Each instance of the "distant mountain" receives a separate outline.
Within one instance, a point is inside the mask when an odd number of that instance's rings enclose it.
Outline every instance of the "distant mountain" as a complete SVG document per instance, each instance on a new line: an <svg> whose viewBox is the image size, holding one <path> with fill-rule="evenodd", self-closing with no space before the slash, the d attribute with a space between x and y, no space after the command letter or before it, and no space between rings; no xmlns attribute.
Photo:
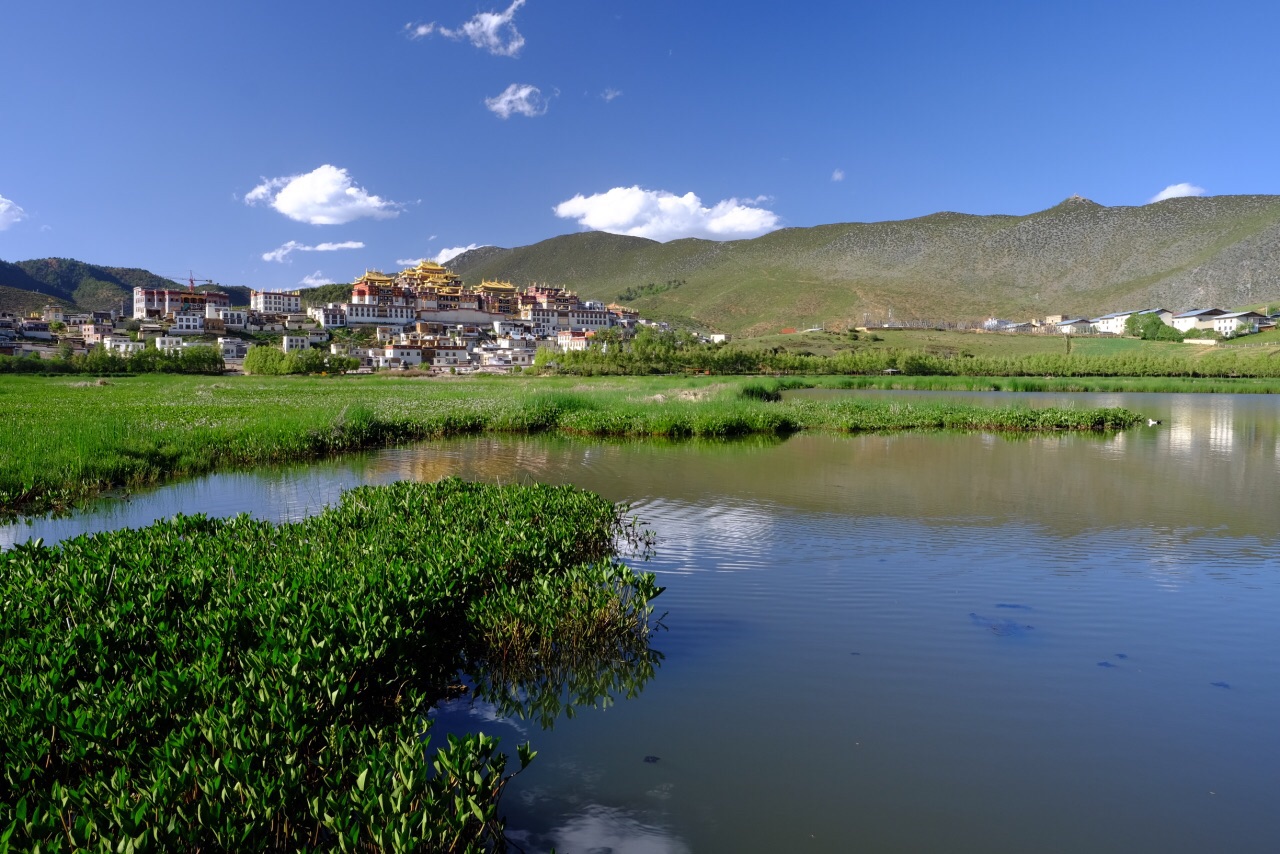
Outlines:
<svg viewBox="0 0 1280 854"><path fill-rule="evenodd" d="M124 304L131 307L133 287L162 288L179 288L180 284L142 269L98 266L72 259L48 258L11 263L0 261L0 310L21 313L36 311L51 303L82 310L107 310ZM250 289L242 287L202 286L198 290L220 290L228 293L235 305L248 305Z"/></svg>
<svg viewBox="0 0 1280 854"><path fill-rule="evenodd" d="M469 283L491 278L522 284L542 282L567 286L590 298L614 301L630 290L630 304L649 316L681 320L738 334L761 334L789 326L803 328L824 323L862 323L864 318L980 319L993 315L1014 318L1060 314L1091 314L1158 306L1176 310L1280 300L1280 196L1219 196L1175 199L1138 207L1107 207L1079 197L1027 216L938 213L910 220L783 229L755 239L725 242L690 239L665 242L594 232L572 234L513 249L486 247L459 255L449 265Z"/></svg>

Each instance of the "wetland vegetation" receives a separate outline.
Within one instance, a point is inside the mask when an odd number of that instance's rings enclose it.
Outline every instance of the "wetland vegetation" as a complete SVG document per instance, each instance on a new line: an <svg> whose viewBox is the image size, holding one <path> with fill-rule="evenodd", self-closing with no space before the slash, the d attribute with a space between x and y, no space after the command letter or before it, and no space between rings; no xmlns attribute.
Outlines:
<svg viewBox="0 0 1280 854"><path fill-rule="evenodd" d="M853 432L925 429L1023 431L1122 429L1139 421L1137 413L1113 409L1040 409L860 401L774 401L778 383L706 377L579 379L490 377L467 379L420 380L387 376L307 378L232 377L201 379L148 375L88 383L58 377L0 376L0 443L7 451L0 469L0 512L12 514L67 506L108 489L133 488L217 470L319 458L343 452L458 434L559 432L577 436L678 439L693 437L781 436L804 430ZM766 398L743 396L744 388L763 387Z"/></svg>
<svg viewBox="0 0 1280 854"><path fill-rule="evenodd" d="M653 600L662 589L615 558L620 545L648 546L612 503L575 487L481 485L448 479L429 485L406 483L353 489L325 512L294 524L183 515L143 528L78 537L50 549L35 541L0 553L0 698L0 752L7 796L0 798L0 848L16 850L196 850L291 849L471 851L503 847L498 799L513 773L494 739L478 733L432 740L427 712L437 700L458 692L458 674L468 674L477 692L506 715L518 704L545 718L566 708L636 694L653 674L659 656L649 646ZM534 754L526 743L514 753L522 770Z"/></svg>

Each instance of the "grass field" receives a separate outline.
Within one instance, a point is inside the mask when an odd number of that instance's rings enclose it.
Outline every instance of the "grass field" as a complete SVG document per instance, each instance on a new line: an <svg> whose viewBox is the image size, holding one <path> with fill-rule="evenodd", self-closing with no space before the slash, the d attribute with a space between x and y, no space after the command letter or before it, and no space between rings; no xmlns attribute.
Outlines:
<svg viewBox="0 0 1280 854"><path fill-rule="evenodd" d="M844 333L828 332L799 332L733 340L730 346L741 350L757 352L777 348L792 353L806 353L823 356L864 349L895 349L914 350L941 356L1017 357L1066 353L1067 342L1064 336L922 329L900 329L858 333L857 340ZM1077 337L1070 338L1071 354L1102 356L1136 354L1157 357L1170 356L1203 355L1214 350L1211 346L1170 342L1161 342L1119 337ZM1224 347L1256 347L1269 352L1280 353L1280 331L1273 330L1218 344Z"/></svg>
<svg viewBox="0 0 1280 854"><path fill-rule="evenodd" d="M1128 427L1138 416L1116 410L1038 410L1031 420L1023 409L863 402L827 403L772 402L774 395L746 396L743 389L759 380L713 377L625 377L608 379L497 377L428 380L382 375L326 378L192 377L149 375L108 379L104 384L68 377L0 376L0 445L6 452L0 463L0 514L66 506L108 488L139 486L215 470L307 459L433 437L482 432L530 433L555 430L569 435L667 438L784 435L801 430L841 431L931 429L1006 430L1092 430Z"/></svg>

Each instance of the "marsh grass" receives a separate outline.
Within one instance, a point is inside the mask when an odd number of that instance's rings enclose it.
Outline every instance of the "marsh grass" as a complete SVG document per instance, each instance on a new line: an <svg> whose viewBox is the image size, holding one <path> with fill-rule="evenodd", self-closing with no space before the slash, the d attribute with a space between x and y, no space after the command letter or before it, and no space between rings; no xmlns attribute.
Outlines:
<svg viewBox="0 0 1280 854"><path fill-rule="evenodd" d="M0 376L0 448L0 514L57 509L112 488L136 488L207 472L312 459L433 438L483 432L524 434L554 432L583 437L717 439L759 435L781 437L802 430L1000 429L1005 430L1116 429L1137 421L1133 413L1088 418L1073 410L1045 410L1033 420L1018 412L976 407L903 407L886 403L865 403L855 408L829 403L776 401L783 389L812 383L805 380L727 380L721 377L673 378L609 378L591 382L578 378L494 378L440 382L386 377L204 379L158 376L123 377L106 386L79 386L62 377Z"/></svg>

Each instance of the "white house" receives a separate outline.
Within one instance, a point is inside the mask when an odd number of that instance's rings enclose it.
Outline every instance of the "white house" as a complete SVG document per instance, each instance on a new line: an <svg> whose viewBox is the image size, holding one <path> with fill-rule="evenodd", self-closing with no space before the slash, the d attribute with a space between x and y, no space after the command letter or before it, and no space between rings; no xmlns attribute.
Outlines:
<svg viewBox="0 0 1280 854"><path fill-rule="evenodd" d="M1242 333L1254 333L1258 331L1259 323L1267 319L1266 316L1252 311L1225 313L1213 318L1214 330L1224 336L1229 336Z"/></svg>
<svg viewBox="0 0 1280 854"><path fill-rule="evenodd" d="M1084 318L1078 318L1074 319L1066 319L1056 324L1056 329L1059 333L1072 335L1089 334L1095 331L1092 321Z"/></svg>
<svg viewBox="0 0 1280 854"><path fill-rule="evenodd" d="M157 337L155 340L156 349L160 351L171 355L180 351L183 346L183 341L181 337L172 335Z"/></svg>
<svg viewBox="0 0 1280 854"><path fill-rule="evenodd" d="M177 334L188 333L203 333L205 328L205 314L198 312L182 312L174 315L170 331Z"/></svg>
<svg viewBox="0 0 1280 854"><path fill-rule="evenodd" d="M325 306L314 306L306 310L308 315L323 328L332 328L345 327L347 323L347 313L342 306L335 304L329 304Z"/></svg>
<svg viewBox="0 0 1280 854"><path fill-rule="evenodd" d="M282 338L282 348L285 353L289 353L306 350L310 348L310 340L308 336L304 335L299 336L285 334Z"/></svg>
<svg viewBox="0 0 1280 854"><path fill-rule="evenodd" d="M1169 323L1177 330L1184 333L1194 329L1214 329L1213 322L1214 318L1227 314L1224 310L1215 308L1206 308L1181 313L1174 316Z"/></svg>
<svg viewBox="0 0 1280 854"><path fill-rule="evenodd" d="M388 343L384 348L378 362L379 367L402 367L406 368L421 365L423 361L423 351L421 346L396 343Z"/></svg>
<svg viewBox="0 0 1280 854"><path fill-rule="evenodd" d="M1126 332L1126 324L1130 316L1154 314L1158 316L1164 324L1170 324L1174 314L1168 310L1160 308L1153 308L1136 311L1128 311L1111 313L1095 319L1093 324L1097 332L1120 335Z"/></svg>
<svg viewBox="0 0 1280 854"><path fill-rule="evenodd" d="M272 314L285 314L301 312L301 299L300 292L258 291L254 289L251 293L250 306L251 310L261 313Z"/></svg>
<svg viewBox="0 0 1280 854"><path fill-rule="evenodd" d="M557 344L561 350L565 352L586 350L589 345L589 339L588 334L584 331L563 330L556 333L556 338Z"/></svg>
<svg viewBox="0 0 1280 854"><path fill-rule="evenodd" d="M224 359L241 359L247 354L248 346L247 342L236 338L231 338L221 337L217 339L217 345L221 352Z"/></svg>
<svg viewBox="0 0 1280 854"><path fill-rule="evenodd" d="M127 356L141 351L146 348L145 342L141 341L134 341L124 336L111 335L103 339L101 343L105 350Z"/></svg>

